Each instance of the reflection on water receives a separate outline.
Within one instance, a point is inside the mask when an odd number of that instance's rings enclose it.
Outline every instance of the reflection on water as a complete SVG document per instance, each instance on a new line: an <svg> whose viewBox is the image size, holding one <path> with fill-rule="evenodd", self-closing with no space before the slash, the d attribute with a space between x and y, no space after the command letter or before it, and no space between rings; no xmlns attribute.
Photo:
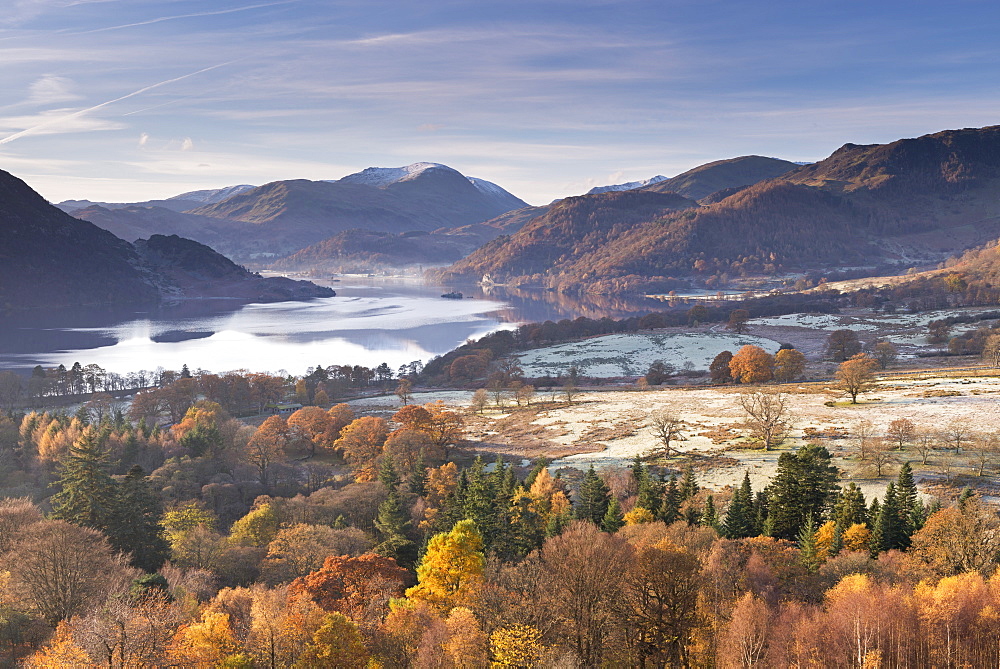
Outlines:
<svg viewBox="0 0 1000 669"><path fill-rule="evenodd" d="M442 288L401 281L347 279L331 284L339 295L310 301L236 306L224 300L193 301L153 311L77 310L48 311L0 319L0 369L95 363L108 370L122 373L160 367L178 369L185 364L192 370L203 369L219 372L240 369L301 374L312 365L357 364L373 367L386 361L393 369L417 359L424 361L453 349L464 341L524 322L579 317L622 317L660 307L653 301L609 299L584 299L551 293L533 294L493 287L488 295L477 287L462 290L471 299L455 300L441 299Z"/></svg>

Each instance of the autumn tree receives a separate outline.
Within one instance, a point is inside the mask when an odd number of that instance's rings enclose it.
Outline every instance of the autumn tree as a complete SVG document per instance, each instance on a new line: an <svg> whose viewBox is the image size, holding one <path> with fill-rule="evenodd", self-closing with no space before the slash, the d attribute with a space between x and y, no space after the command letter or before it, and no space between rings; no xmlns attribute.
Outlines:
<svg viewBox="0 0 1000 669"><path fill-rule="evenodd" d="M303 653L294 666L304 669L324 669L328 667L334 667L346 669L363 669L368 666L369 656L356 625L346 617L337 613L331 613L324 618L322 626L314 633L312 641L307 644Z"/></svg>
<svg viewBox="0 0 1000 669"><path fill-rule="evenodd" d="M746 331L750 316L749 311L745 309L735 309L730 312L726 328L733 331L738 335Z"/></svg>
<svg viewBox="0 0 1000 669"><path fill-rule="evenodd" d="M847 360L860 353L862 349L861 343L853 330L845 329L834 331L829 335L826 348L828 357L836 362L842 362Z"/></svg>
<svg viewBox="0 0 1000 669"><path fill-rule="evenodd" d="M783 383L793 382L801 377L805 370L806 360L804 355L799 351L795 349L781 349L775 354L774 377L776 381Z"/></svg>
<svg viewBox="0 0 1000 669"><path fill-rule="evenodd" d="M108 595L127 574L124 558L114 554L103 535L96 530L77 526L57 519L35 523L23 530L11 550L0 559L0 571L10 572L6 588L7 594L23 601L28 609L35 612L51 625L84 613Z"/></svg>
<svg viewBox="0 0 1000 669"><path fill-rule="evenodd" d="M335 442L335 446L343 455L354 471L357 481L367 481L374 480L377 466L377 459L381 455L388 431L386 422L383 418L369 416L356 419L342 430L340 438Z"/></svg>
<svg viewBox="0 0 1000 669"><path fill-rule="evenodd" d="M924 526L911 537L911 552L935 573L942 576L953 575L969 571L977 571L983 574L990 574L996 566L1000 555L1000 522L995 511L976 497L972 497L958 505L940 510L930 516Z"/></svg>
<svg viewBox="0 0 1000 669"><path fill-rule="evenodd" d="M774 358L763 349L753 345L744 345L732 358L729 365L732 377L741 383L748 384L765 382L773 378Z"/></svg>
<svg viewBox="0 0 1000 669"><path fill-rule="evenodd" d="M745 414L744 424L750 432L751 438L761 444L764 450L769 450L771 446L780 441L788 427L789 412L788 407L788 396L782 393L776 393L768 391L742 392L739 398L740 405Z"/></svg>
<svg viewBox="0 0 1000 669"><path fill-rule="evenodd" d="M318 448L327 448L332 444L334 423L329 413L318 406L307 406L296 411L288 417L287 423L292 439L307 444L310 456L314 456Z"/></svg>
<svg viewBox="0 0 1000 669"><path fill-rule="evenodd" d="M408 598L426 602L444 611L470 602L481 586L485 562L482 550L482 537L471 520L463 520L458 522L450 532L437 534L429 542L423 559L417 570L418 584L405 592Z"/></svg>
<svg viewBox="0 0 1000 669"><path fill-rule="evenodd" d="M289 432L287 422L283 416L275 415L267 418L257 429L249 440L242 454L245 461L257 468L259 481L262 485L267 485L267 476L271 465L287 459L286 448L289 442Z"/></svg>
<svg viewBox="0 0 1000 669"><path fill-rule="evenodd" d="M884 370L898 358L898 350L890 341L883 341L875 344L872 350L872 355L878 363L880 369Z"/></svg>
<svg viewBox="0 0 1000 669"><path fill-rule="evenodd" d="M875 360L862 353L858 353L849 359L841 363L835 375L838 382L838 387L851 397L851 404L857 404L857 396L872 389L876 386L875 374L878 364Z"/></svg>
<svg viewBox="0 0 1000 669"><path fill-rule="evenodd" d="M368 624L382 620L388 612L390 600L402 594L403 586L410 578L409 573L389 558L367 553L357 557L341 556L328 556L320 569L296 580L289 586L289 594L307 596L325 611L344 614L356 622Z"/></svg>
<svg viewBox="0 0 1000 669"><path fill-rule="evenodd" d="M731 351L721 351L711 362L709 368L710 377L713 384L723 384L732 382L734 380L731 373L730 365L733 355Z"/></svg>

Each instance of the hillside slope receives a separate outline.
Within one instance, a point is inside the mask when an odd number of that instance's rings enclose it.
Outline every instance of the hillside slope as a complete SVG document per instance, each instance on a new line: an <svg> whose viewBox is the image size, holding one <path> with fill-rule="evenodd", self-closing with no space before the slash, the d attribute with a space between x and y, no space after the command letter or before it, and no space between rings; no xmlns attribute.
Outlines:
<svg viewBox="0 0 1000 669"><path fill-rule="evenodd" d="M638 201L617 201L608 220L601 220L602 200L622 193L603 194L561 201L512 235L501 237L436 276L448 281L469 281L489 273L494 280L517 284L543 285L564 290L604 291L656 289L677 278L718 280L748 272L778 273L789 270L935 262L1000 235L1000 128L949 131L877 146L846 145L826 159L729 194L681 211L653 211ZM607 228L611 221L618 221L613 235L595 236L592 231ZM667 186L663 183L628 193L654 193Z"/></svg>
<svg viewBox="0 0 1000 669"><path fill-rule="evenodd" d="M148 305L167 300L197 297L231 297L244 300L283 300L333 295L332 291L303 281L290 286L287 280L272 281L247 272L206 246L176 237L153 237L147 242L133 245L88 222L72 217L51 205L21 180L0 170L0 232L4 241L0 246L0 310L107 305Z"/></svg>

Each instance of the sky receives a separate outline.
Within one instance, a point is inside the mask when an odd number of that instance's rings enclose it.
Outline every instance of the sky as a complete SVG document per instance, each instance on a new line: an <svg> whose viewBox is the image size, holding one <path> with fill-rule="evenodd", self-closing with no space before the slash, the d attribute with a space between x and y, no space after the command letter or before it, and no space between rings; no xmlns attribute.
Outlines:
<svg viewBox="0 0 1000 669"><path fill-rule="evenodd" d="M821 159L845 143L881 143L943 130L1000 124L1000 2L990 1L743 1L455 0L6 0L0 14L0 167L24 180L50 200L141 201L198 189L298 178L335 179L371 166L396 167L423 161L444 163L467 175L495 182L533 205L584 192L593 186L674 174L713 160L757 153L801 162Z"/></svg>

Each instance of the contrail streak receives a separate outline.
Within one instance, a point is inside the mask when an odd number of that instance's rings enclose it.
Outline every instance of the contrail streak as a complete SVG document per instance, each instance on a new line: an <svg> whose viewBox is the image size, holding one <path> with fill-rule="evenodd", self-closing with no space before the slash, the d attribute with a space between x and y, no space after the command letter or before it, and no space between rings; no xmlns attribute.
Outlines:
<svg viewBox="0 0 1000 669"><path fill-rule="evenodd" d="M277 2L264 3L241 7L222 10L211 11L181 15L161 17L144 21L69 33L64 33L70 35L80 35L148 25L174 20L220 15L294 3L299 0L282 0Z"/></svg>
<svg viewBox="0 0 1000 669"><path fill-rule="evenodd" d="M172 83L237 62L234 60L205 68L174 78L150 85L112 100L56 118L51 119L21 131L0 139L0 146L35 132L41 129L67 121L112 104L141 94L156 88Z"/></svg>

